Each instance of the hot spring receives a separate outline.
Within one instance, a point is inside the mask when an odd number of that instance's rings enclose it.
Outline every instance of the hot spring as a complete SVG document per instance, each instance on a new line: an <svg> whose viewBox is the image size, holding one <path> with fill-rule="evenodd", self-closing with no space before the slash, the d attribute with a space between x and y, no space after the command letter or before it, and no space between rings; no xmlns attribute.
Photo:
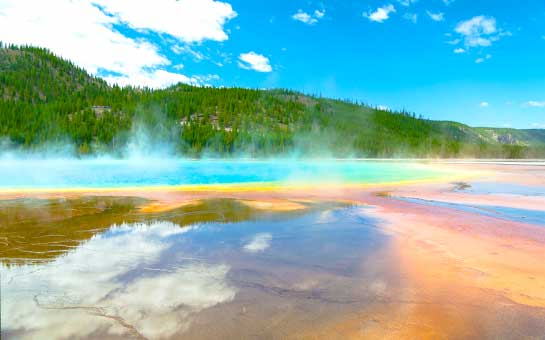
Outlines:
<svg viewBox="0 0 545 340"><path fill-rule="evenodd" d="M413 163L364 161L305 161L271 160L261 161L197 160L147 159L129 160L95 159L93 160L3 160L0 169L0 189L31 189L50 188L55 189L78 188L112 188L176 186L219 185L242 184L248 185L257 184L311 184L366 184L437 179L445 176L446 172Z"/></svg>

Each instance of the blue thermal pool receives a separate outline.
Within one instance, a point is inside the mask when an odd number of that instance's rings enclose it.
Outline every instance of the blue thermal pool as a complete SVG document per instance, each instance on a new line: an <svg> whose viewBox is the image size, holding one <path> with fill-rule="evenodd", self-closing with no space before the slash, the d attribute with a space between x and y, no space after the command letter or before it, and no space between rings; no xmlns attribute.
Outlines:
<svg viewBox="0 0 545 340"><path fill-rule="evenodd" d="M428 167L422 164L402 162L354 161L288 161L270 160L266 161L194 160L149 159L129 160L109 160L0 160L0 189L78 188L114 188L168 186L248 184L256 183L287 184L346 183L350 184L365 183L379 183L426 180L444 178L448 172Z"/></svg>

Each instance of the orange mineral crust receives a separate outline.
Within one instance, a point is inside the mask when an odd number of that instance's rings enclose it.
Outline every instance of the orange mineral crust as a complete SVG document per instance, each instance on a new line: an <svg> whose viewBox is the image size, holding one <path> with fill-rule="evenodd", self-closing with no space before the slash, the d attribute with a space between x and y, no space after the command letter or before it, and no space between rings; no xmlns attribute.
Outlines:
<svg viewBox="0 0 545 340"><path fill-rule="evenodd" d="M303 338L406 339L487 338L492 327L500 338L514 338L527 326L524 320L530 319L537 335L543 334L545 313L545 264L541 259L545 259L545 230L535 226L511 222L438 208L423 207L414 204L380 198L372 200L376 207L368 212L381 221L382 228L393 236L392 246L401 278L394 295L385 301L379 301L364 311L331 321L326 325L304 333Z"/></svg>
<svg viewBox="0 0 545 340"><path fill-rule="evenodd" d="M504 310L517 310L519 315L526 314L542 320L545 316L545 264L540 259L545 258L545 230L531 226L452 212L435 208L433 212L406 203L400 204L382 202L381 206L371 213L384 222L383 227L394 235L394 242L399 259L400 269L407 281L399 301L386 306L379 306L371 311L342 321L332 327L334 331L348 338L417 338L421 339L487 337L482 322L500 323ZM505 332L503 336L513 336ZM541 320L541 331L544 326Z"/></svg>

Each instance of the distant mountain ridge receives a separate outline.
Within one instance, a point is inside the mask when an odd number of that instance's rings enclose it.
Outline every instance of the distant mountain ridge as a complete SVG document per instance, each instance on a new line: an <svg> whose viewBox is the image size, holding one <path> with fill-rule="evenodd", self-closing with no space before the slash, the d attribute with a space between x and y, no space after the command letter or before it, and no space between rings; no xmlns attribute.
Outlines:
<svg viewBox="0 0 545 340"><path fill-rule="evenodd" d="M454 122L427 120L405 112L392 112L346 101L314 97L287 90L266 90L198 87L180 84L159 90L140 88L110 86L102 79L91 76L84 70L44 49L32 47L0 46L0 147L7 149L42 151L56 145L66 144L74 147L74 153L79 155L108 153L117 156L124 156L130 146L137 146L151 153L158 147L167 145L170 153L187 156L217 156L226 157L240 155L259 157L277 155L355 157L425 157L545 158L545 130L533 129L477 128Z"/></svg>

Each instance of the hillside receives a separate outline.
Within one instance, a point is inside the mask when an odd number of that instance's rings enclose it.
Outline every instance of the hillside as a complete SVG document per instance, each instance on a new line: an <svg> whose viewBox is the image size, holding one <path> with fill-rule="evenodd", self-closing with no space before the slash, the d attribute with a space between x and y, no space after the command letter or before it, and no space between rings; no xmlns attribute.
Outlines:
<svg viewBox="0 0 545 340"><path fill-rule="evenodd" d="M287 90L259 90L236 88L219 88L197 87L180 84L161 90L111 86L41 48L8 46L0 48L0 137L4 140L0 146L5 149L42 150L61 145L72 145L78 155L106 153L122 157L134 145L153 153L156 148L167 146L170 152L188 156L215 155L219 156L238 155L258 156L279 155L358 157L453 157L536 158L545 156L545 130L524 130L489 128L475 128L459 123L426 120L404 112L389 112L350 102L314 97Z"/></svg>

